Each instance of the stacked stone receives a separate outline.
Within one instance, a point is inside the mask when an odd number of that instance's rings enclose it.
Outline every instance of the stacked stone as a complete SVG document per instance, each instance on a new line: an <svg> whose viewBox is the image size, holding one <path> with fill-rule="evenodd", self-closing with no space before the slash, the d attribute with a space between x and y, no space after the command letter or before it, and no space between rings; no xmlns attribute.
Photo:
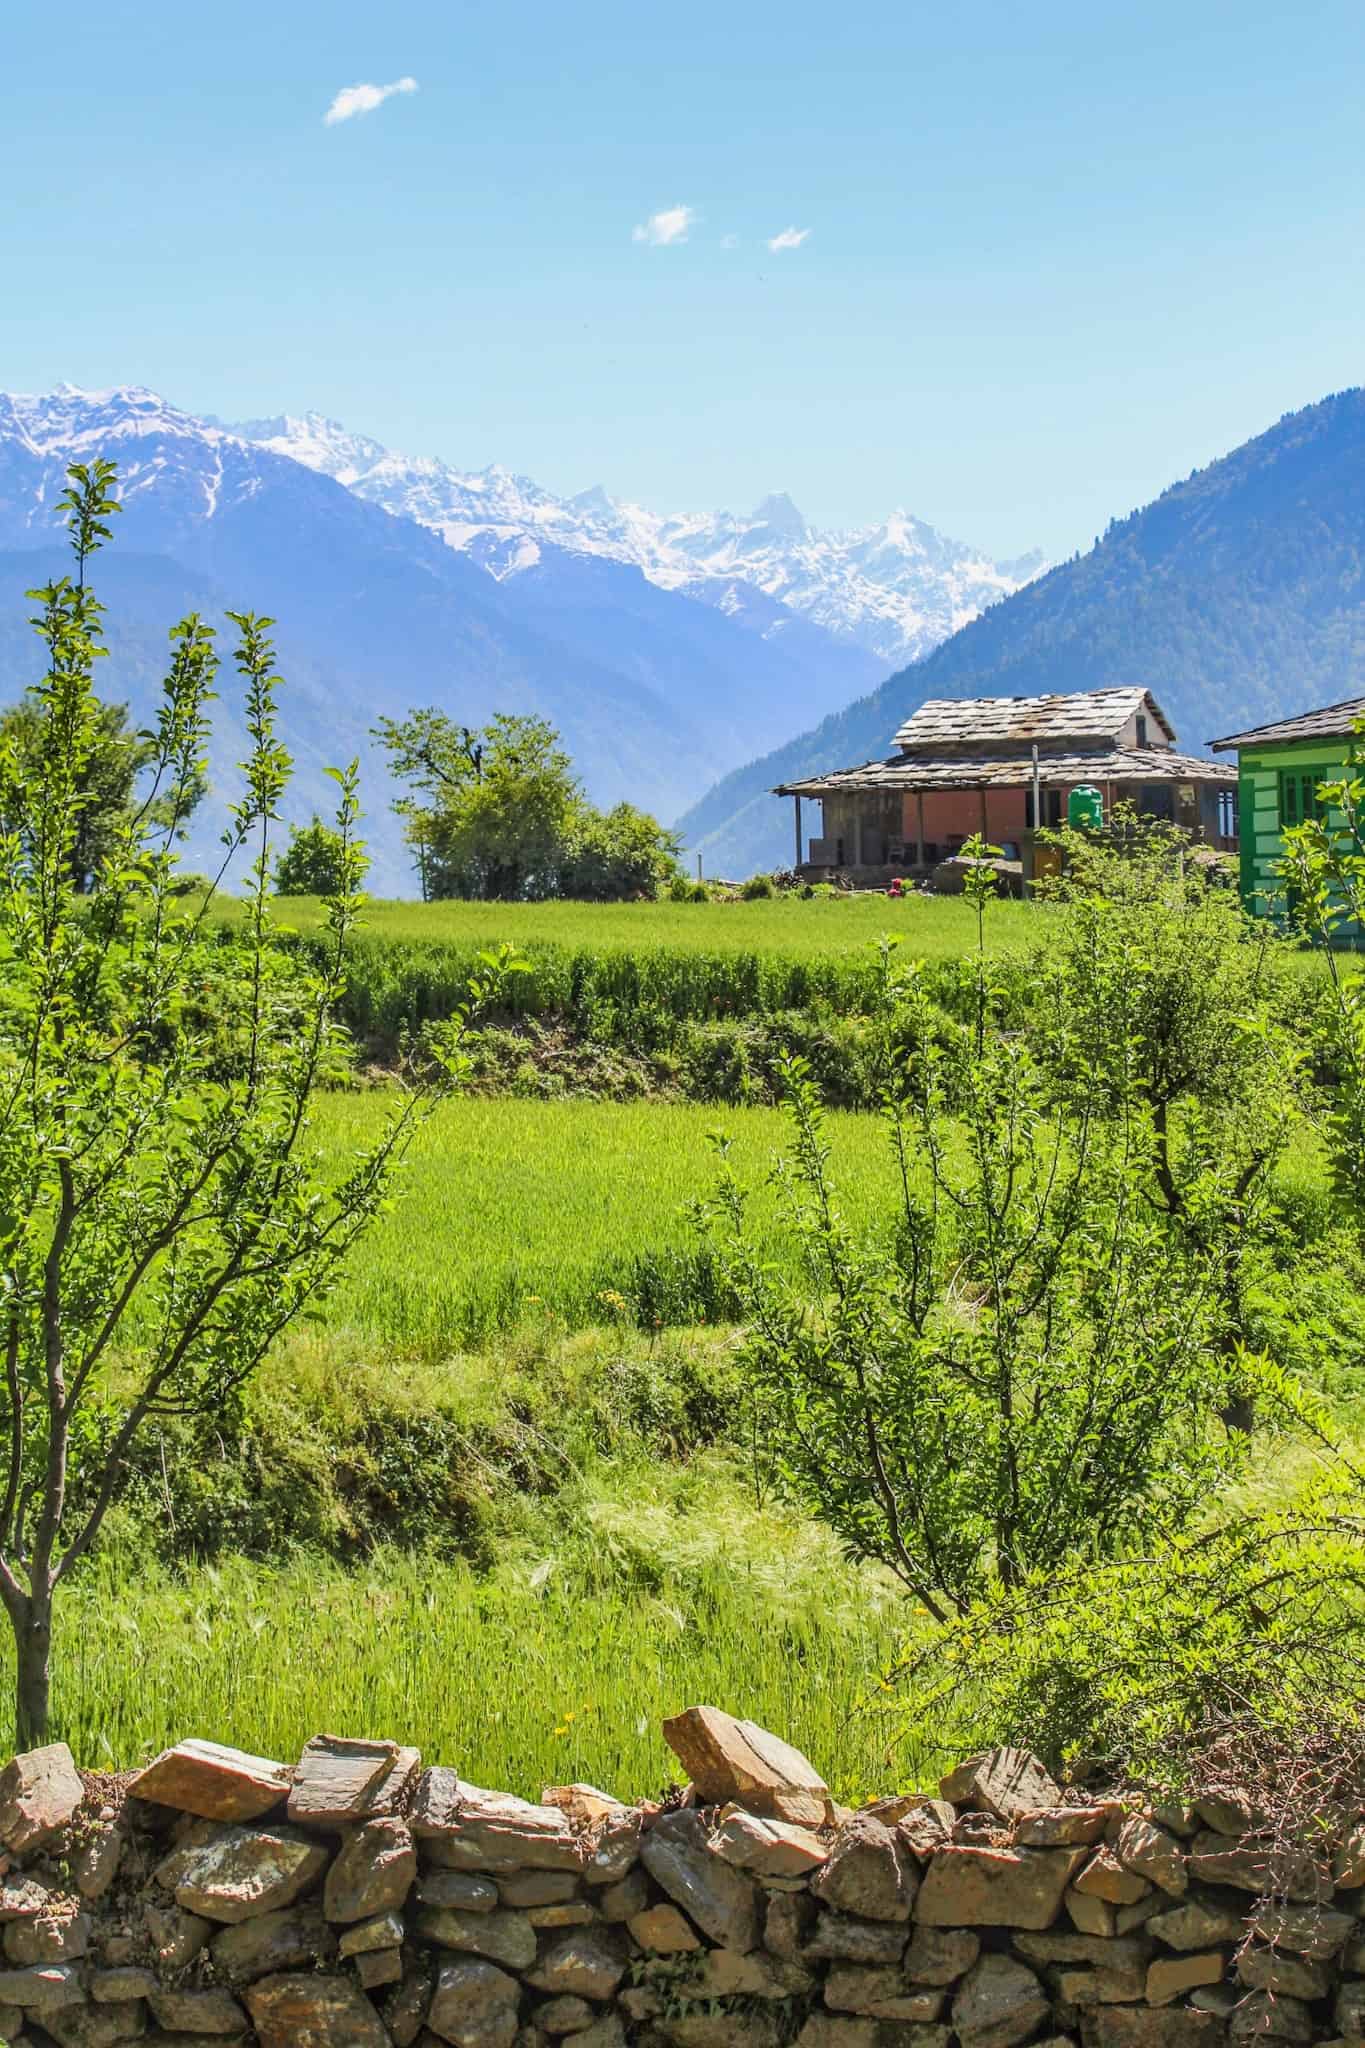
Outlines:
<svg viewBox="0 0 1365 2048"><path fill-rule="evenodd" d="M1252 2040L1365 2048L1365 1818L1321 1861L1302 1848L1275 1848L1254 1804L1219 1796L1176 1807L1063 1793L1031 1754L1003 1748L962 1765L938 1789L841 1811L807 1760L755 1725L698 1707L664 1726L690 1783L676 1800L625 1806L588 1786L551 1787L538 1804L475 1787L395 1743L316 1738L293 1767L201 1742L183 1742L129 1780L83 1778L60 1743L15 1759L0 1776L0 2040L33 2048L229 2048L783 2048L1203 2048Z"/></svg>

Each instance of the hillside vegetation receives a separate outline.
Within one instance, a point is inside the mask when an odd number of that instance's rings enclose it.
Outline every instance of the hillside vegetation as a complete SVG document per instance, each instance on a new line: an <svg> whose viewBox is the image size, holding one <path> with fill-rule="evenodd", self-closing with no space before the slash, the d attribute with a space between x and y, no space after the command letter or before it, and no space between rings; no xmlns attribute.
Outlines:
<svg viewBox="0 0 1365 2048"><path fill-rule="evenodd" d="M1191 752L1219 735L1358 694L1365 651L1365 390L1348 390L1303 409L1112 525L1096 545L983 613L928 655L797 738L723 779L680 822L679 829L717 871L742 875L786 856L789 807L765 792L796 777L888 755L898 726L926 699L1063 692L1140 682L1153 690Z"/></svg>

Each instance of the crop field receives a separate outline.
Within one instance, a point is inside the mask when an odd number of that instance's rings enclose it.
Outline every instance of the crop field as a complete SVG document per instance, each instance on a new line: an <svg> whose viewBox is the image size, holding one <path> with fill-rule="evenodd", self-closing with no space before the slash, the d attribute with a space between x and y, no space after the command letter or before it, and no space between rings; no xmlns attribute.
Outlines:
<svg viewBox="0 0 1365 2048"><path fill-rule="evenodd" d="M759 900L598 904L566 901L527 903L373 901L365 911L365 931L370 939L394 946L436 945L475 950L509 941L527 951L548 945L573 952L642 954L657 951L773 954L805 960L855 957L886 933L894 933L915 956L933 960L959 956L975 944L975 912L964 899L910 893L897 901L873 892L806 899L793 892ZM989 938L995 950L1021 949L1034 943L1048 913L1042 905L1004 901L991 907ZM276 908L280 921L304 931L317 927L324 915L317 898L280 898Z"/></svg>
<svg viewBox="0 0 1365 2048"><path fill-rule="evenodd" d="M714 1184L718 1168L711 1135L723 1130L742 1181L754 1187L755 1216L774 1220L780 1195L765 1182L788 1131L782 1112L765 1108L712 1109L702 1105L458 1098L442 1106L416 1140L399 1180L393 1208L359 1247L348 1277L327 1306L328 1322L427 1353L457 1349L532 1315L579 1327L623 1316L646 1327L713 1319L723 1309L711 1260L689 1213ZM868 1116L830 1115L829 1138L853 1219L870 1220L892 1191L891 1166L880 1121ZM335 1167L374 1134L386 1110L385 1089L322 1095L315 1106L315 1132L326 1159Z"/></svg>

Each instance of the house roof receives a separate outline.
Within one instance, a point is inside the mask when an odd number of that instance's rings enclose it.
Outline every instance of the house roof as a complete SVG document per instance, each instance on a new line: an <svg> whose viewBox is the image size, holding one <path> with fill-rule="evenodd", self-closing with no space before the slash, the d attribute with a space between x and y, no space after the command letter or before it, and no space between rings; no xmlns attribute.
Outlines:
<svg viewBox="0 0 1365 2048"><path fill-rule="evenodd" d="M1253 745L1348 735L1365 716L1365 698L1356 698L1339 702L1299 716L1210 741L1210 745L1216 752Z"/></svg>
<svg viewBox="0 0 1365 2048"><path fill-rule="evenodd" d="M945 788L1027 787L1031 780L1031 764L1022 758L963 758L959 755L929 757L901 754L886 760L816 775L776 787L774 794L820 797L845 793L923 791ZM1164 747L1053 754L1039 760L1039 778L1041 786L1070 785L1092 781L1122 783L1209 782L1232 786L1238 777L1234 767L1201 757L1184 756Z"/></svg>
<svg viewBox="0 0 1365 2048"><path fill-rule="evenodd" d="M895 743L905 751L940 752L954 745L979 746L992 743L1026 745L1036 742L1116 741L1131 717L1140 712L1152 717L1170 742L1175 742L1175 731L1146 687L1133 686L1032 696L927 700L895 734Z"/></svg>

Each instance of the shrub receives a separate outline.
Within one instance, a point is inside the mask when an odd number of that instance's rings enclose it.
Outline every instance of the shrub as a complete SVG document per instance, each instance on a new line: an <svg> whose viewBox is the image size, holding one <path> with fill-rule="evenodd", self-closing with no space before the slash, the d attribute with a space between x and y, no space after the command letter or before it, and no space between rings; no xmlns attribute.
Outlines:
<svg viewBox="0 0 1365 2048"><path fill-rule="evenodd" d="M776 894L773 879L769 874L759 873L751 876L744 881L739 892L742 900L753 900L772 899Z"/></svg>

